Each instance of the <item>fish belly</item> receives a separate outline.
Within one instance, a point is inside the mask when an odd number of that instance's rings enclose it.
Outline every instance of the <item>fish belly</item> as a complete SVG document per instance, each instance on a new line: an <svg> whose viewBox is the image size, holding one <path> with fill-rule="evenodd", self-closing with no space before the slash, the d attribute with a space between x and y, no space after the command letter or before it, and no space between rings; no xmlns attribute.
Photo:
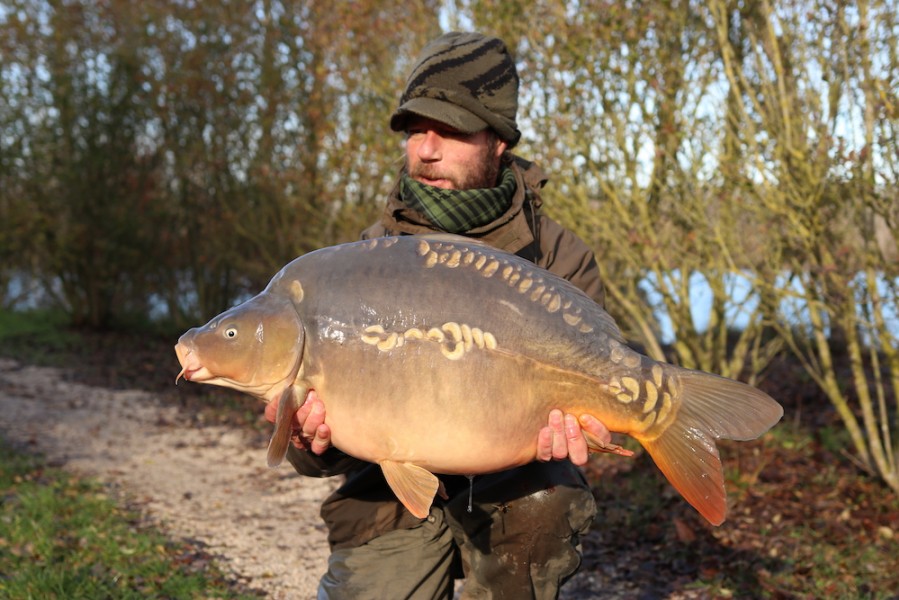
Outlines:
<svg viewBox="0 0 899 600"><path fill-rule="evenodd" d="M583 398L596 393L594 381L592 392L583 378L517 355L481 350L451 361L432 343L407 344L387 352L362 347L324 352L322 363L329 366L312 385L323 399L334 445L350 455L372 462L387 460L417 464L433 472L452 474L474 474L494 472L528 463L535 458L538 431L546 422L551 408L583 406Z"/></svg>

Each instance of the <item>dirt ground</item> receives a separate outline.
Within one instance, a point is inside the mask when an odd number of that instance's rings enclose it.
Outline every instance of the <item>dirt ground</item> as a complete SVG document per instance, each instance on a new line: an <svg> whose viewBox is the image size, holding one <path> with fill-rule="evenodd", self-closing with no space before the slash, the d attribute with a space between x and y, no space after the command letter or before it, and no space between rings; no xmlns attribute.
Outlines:
<svg viewBox="0 0 899 600"><path fill-rule="evenodd" d="M239 588L273 598L312 598L327 558L326 535L318 514L321 501L340 481L300 478L287 466L270 470L265 464L265 451L271 428L256 401L227 390L191 384L173 385L178 368L170 343L107 334L81 338L61 356L44 355L42 360L62 367L37 367L12 358L0 358L0 435L23 449L43 454L52 465L101 480L171 538L188 540L214 557ZM781 428L821 431L799 447L787 435L777 444L750 443L722 445L731 503L727 523L716 529L704 521L666 484L648 458L595 457L587 468L600 508L593 531L584 541L584 563L579 573L562 589L565 600L607 599L804 598L829 597L899 598L899 505L874 478L861 477L842 451L829 450L821 440L839 430L834 413L814 395L814 388L790 371L770 376L779 388L766 390L787 406ZM27 352L5 345L0 354L14 357ZM825 574L830 588L816 583Z"/></svg>

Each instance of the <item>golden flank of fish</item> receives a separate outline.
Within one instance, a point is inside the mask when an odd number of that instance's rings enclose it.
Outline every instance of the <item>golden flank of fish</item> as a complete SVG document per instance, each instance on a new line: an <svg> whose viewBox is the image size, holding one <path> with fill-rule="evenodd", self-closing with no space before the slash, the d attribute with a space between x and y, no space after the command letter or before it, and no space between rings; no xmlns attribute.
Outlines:
<svg viewBox="0 0 899 600"><path fill-rule="evenodd" d="M292 416L311 388L323 400L334 446L355 457L380 464L390 486L406 507L418 517L426 516L439 485L434 473L471 475L496 472L535 460L537 434L554 407L579 416L594 415L610 429L638 439L674 487L712 524L722 523L726 513L726 494L715 439L752 440L765 432L782 418L782 407L765 393L740 382L659 362L629 349L610 315L573 285L522 259L463 238L437 235L383 238L332 247L306 254L284 267L258 296L183 334L175 348L186 380L235 388L268 402L279 398L279 410L267 460L271 466L281 463L289 444ZM604 449L600 440L590 439L591 450Z"/></svg>

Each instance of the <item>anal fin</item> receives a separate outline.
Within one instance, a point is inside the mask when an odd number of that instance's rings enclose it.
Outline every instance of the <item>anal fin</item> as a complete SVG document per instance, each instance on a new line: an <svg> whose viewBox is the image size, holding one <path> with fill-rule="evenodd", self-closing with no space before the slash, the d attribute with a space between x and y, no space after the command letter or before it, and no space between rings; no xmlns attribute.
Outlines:
<svg viewBox="0 0 899 600"><path fill-rule="evenodd" d="M440 482L434 474L425 469L414 464L387 460L379 462L388 484L402 504L417 518L427 518L434 497L440 487Z"/></svg>
<svg viewBox="0 0 899 600"><path fill-rule="evenodd" d="M586 420L581 423L582 428L581 430L587 442L588 450L593 453L607 453L616 454L622 456L631 457L635 454L633 451L626 449L619 445L610 442L606 442L590 432L586 427ZM582 415L581 419L585 418Z"/></svg>

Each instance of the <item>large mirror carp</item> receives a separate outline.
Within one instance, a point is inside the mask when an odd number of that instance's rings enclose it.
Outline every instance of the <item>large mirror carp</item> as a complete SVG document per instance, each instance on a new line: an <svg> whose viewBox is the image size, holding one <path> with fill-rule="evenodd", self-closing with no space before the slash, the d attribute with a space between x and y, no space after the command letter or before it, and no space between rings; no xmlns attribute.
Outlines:
<svg viewBox="0 0 899 600"><path fill-rule="evenodd" d="M312 388L324 403L333 445L349 455L380 465L391 488L415 516L426 517L439 483L434 473L472 475L497 472L535 460L537 434L553 408L598 418L612 431L632 436L644 447L673 486L712 524L722 523L726 513L724 478L715 439L748 440L760 436L780 420L783 408L763 392L737 381L660 362L631 350L610 315L575 286L525 260L464 238L437 235L382 238L325 248L299 257L283 268L260 294L184 334L175 348L185 380L235 388L267 402L279 399L278 417L268 456L271 466L283 460L291 435L291 417ZM600 450L601 441L590 439L592 450Z"/></svg>

